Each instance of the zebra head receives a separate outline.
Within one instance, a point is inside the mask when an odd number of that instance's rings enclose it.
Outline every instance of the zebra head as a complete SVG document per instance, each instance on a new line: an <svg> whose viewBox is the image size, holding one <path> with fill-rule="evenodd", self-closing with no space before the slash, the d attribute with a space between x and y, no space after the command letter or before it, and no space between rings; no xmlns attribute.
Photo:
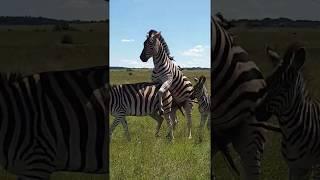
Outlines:
<svg viewBox="0 0 320 180"><path fill-rule="evenodd" d="M198 80L198 78L194 78L194 79L196 83L194 86L193 92L190 98L193 99L197 98L197 99L201 97L204 93L206 93L205 83L206 79L206 77L204 76L200 76Z"/></svg>
<svg viewBox="0 0 320 180"><path fill-rule="evenodd" d="M147 36L147 38L144 42L144 47L140 56L141 61L146 62L153 56L157 54L161 43L159 40L159 39L161 36L161 32L158 32L154 30L150 30Z"/></svg>
<svg viewBox="0 0 320 180"><path fill-rule="evenodd" d="M304 90L302 74L301 70L305 61L306 54L305 49L300 43L294 43L289 46L282 60L278 54L270 49L267 52L270 59L275 63L275 58L278 58L278 64L271 75L267 77L266 81L267 85L267 90L266 95L264 99L258 107L257 114L261 113L266 112L279 116L286 112L294 103L296 99L300 96L302 91Z"/></svg>

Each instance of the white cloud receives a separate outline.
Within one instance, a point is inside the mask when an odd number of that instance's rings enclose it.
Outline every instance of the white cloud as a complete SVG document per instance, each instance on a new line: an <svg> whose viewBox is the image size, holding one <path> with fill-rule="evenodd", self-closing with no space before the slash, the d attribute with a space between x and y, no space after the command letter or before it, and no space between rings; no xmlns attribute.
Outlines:
<svg viewBox="0 0 320 180"><path fill-rule="evenodd" d="M206 48L207 49L209 48L206 46L201 45L197 45L192 48L182 52L181 54L184 56L195 57L203 57L206 52Z"/></svg>
<svg viewBox="0 0 320 180"><path fill-rule="evenodd" d="M129 43L130 42L134 42L136 40L132 39L122 39L121 42Z"/></svg>
<svg viewBox="0 0 320 180"><path fill-rule="evenodd" d="M206 45L197 45L193 47L180 53L181 57L177 57L177 64L180 64L181 67L208 67L206 68L210 67L210 46Z"/></svg>

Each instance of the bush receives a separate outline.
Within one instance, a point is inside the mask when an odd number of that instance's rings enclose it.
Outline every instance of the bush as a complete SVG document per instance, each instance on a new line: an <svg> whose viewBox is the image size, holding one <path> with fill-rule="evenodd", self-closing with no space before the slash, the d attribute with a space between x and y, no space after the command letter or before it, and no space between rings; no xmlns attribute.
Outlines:
<svg viewBox="0 0 320 180"><path fill-rule="evenodd" d="M63 36L61 40L61 43L64 44L73 44L73 39L71 35L67 34L63 35Z"/></svg>

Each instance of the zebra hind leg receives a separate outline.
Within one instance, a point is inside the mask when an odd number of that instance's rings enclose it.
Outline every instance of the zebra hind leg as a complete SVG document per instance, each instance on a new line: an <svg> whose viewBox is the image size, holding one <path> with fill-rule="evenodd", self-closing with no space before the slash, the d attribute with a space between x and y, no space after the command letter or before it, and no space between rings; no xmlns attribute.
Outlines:
<svg viewBox="0 0 320 180"><path fill-rule="evenodd" d="M162 123L164 119L163 117L156 113L154 113L150 115L151 117L157 121L157 126L155 136L158 137L160 136L159 133Z"/></svg>
<svg viewBox="0 0 320 180"><path fill-rule="evenodd" d="M114 130L118 125L120 123L120 119L117 117L116 117L113 122L110 128L109 137L110 135L110 141L112 138L112 134Z"/></svg>
<svg viewBox="0 0 320 180"><path fill-rule="evenodd" d="M123 118L122 116L121 120L120 120L125 131L125 135L126 135L128 141L132 141L131 140L130 134L128 128L128 124L124 116Z"/></svg>
<svg viewBox="0 0 320 180"><path fill-rule="evenodd" d="M168 131L167 138L170 140L174 139L173 130L173 125L172 120L170 116L170 114L165 114L165 118L167 122L168 126Z"/></svg>

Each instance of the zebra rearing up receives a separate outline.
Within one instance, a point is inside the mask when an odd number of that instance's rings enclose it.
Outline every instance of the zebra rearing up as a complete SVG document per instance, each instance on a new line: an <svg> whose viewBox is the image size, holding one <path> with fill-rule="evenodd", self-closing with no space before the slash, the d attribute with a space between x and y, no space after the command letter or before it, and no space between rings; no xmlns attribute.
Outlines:
<svg viewBox="0 0 320 180"><path fill-rule="evenodd" d="M305 83L302 72L302 68L306 57L305 47L299 43L293 43L288 48L282 60L276 52L269 51L268 55L274 60L276 59L280 62L271 75L266 79L267 83L267 93L265 98L257 109L257 116L261 116L264 115L266 119L272 114L276 115L278 118L282 133L282 154L288 165L289 169L289 179L296 179L298 180L305 179L313 166L320 163L320 143L319 139L320 135L320 102L309 95ZM263 119L259 117L258 119Z"/></svg>
<svg viewBox="0 0 320 180"><path fill-rule="evenodd" d="M106 82L107 74L107 67L100 68L91 68L69 71L64 71L48 72L22 77L12 78L13 75L6 76L2 75L0 80L0 163L2 167L12 173L17 175L19 179L49 179L52 172L59 171L72 171L92 173L107 173L107 140L106 136L107 128L107 114L104 107L99 106L90 99L94 89L103 87Z"/></svg>
<svg viewBox="0 0 320 180"><path fill-rule="evenodd" d="M154 68L152 74L152 81L161 84L161 86L158 92L158 96L160 104L160 110L162 110L162 101L163 95L166 91L170 91L175 102L180 106L182 106L186 113L189 139L192 137L191 132L192 121L191 118L192 106L192 101L190 97L192 93L193 89L191 82L187 78L172 61L173 59L169 56L170 54L169 49L164 39L161 35L161 33L154 30L150 30L144 43L144 47L140 56L140 58L143 62L147 62L151 57L153 58ZM177 109L172 110L175 112Z"/></svg>
<svg viewBox="0 0 320 180"><path fill-rule="evenodd" d="M200 141L202 141L203 129L204 126L207 120L208 120L207 127L210 128L210 97L205 86L206 78L205 76L200 76L198 80L198 78L195 78L195 83L193 93L191 97L192 99L196 98L198 102L199 105L198 108L201 115L200 127L199 132L200 130L200 137L199 135Z"/></svg>
<svg viewBox="0 0 320 180"><path fill-rule="evenodd" d="M156 131L156 136L158 136L159 130L161 126L163 119L160 114L159 104L159 100L157 97L157 92L161 86L159 84L143 82L143 83L128 84L116 85L108 87L103 90L109 92L108 96L109 100L105 99L104 101L109 102L109 106L110 112L115 118L110 128L110 137L114 129L120 122L123 126L128 140L130 139L127 122L124 116L147 116L149 115L155 119L158 123ZM164 116L168 124L169 129L167 137L173 138L173 124L171 120L172 100L171 92L167 91L164 94L162 101L163 101Z"/></svg>
<svg viewBox="0 0 320 180"><path fill-rule="evenodd" d="M220 137L229 140L235 149L240 155L246 178L244 179L259 179L260 171L260 163L264 146L265 140L263 129L257 127L253 127L248 124L255 121L255 117L253 113L256 107L263 97L265 90L265 82L261 72L257 67L254 62L250 61L247 53L239 46L234 45L232 37L227 30L223 28L225 20L220 15L211 17L211 51L212 71L211 75L213 86L211 100L211 125L214 129L214 132Z"/></svg>

